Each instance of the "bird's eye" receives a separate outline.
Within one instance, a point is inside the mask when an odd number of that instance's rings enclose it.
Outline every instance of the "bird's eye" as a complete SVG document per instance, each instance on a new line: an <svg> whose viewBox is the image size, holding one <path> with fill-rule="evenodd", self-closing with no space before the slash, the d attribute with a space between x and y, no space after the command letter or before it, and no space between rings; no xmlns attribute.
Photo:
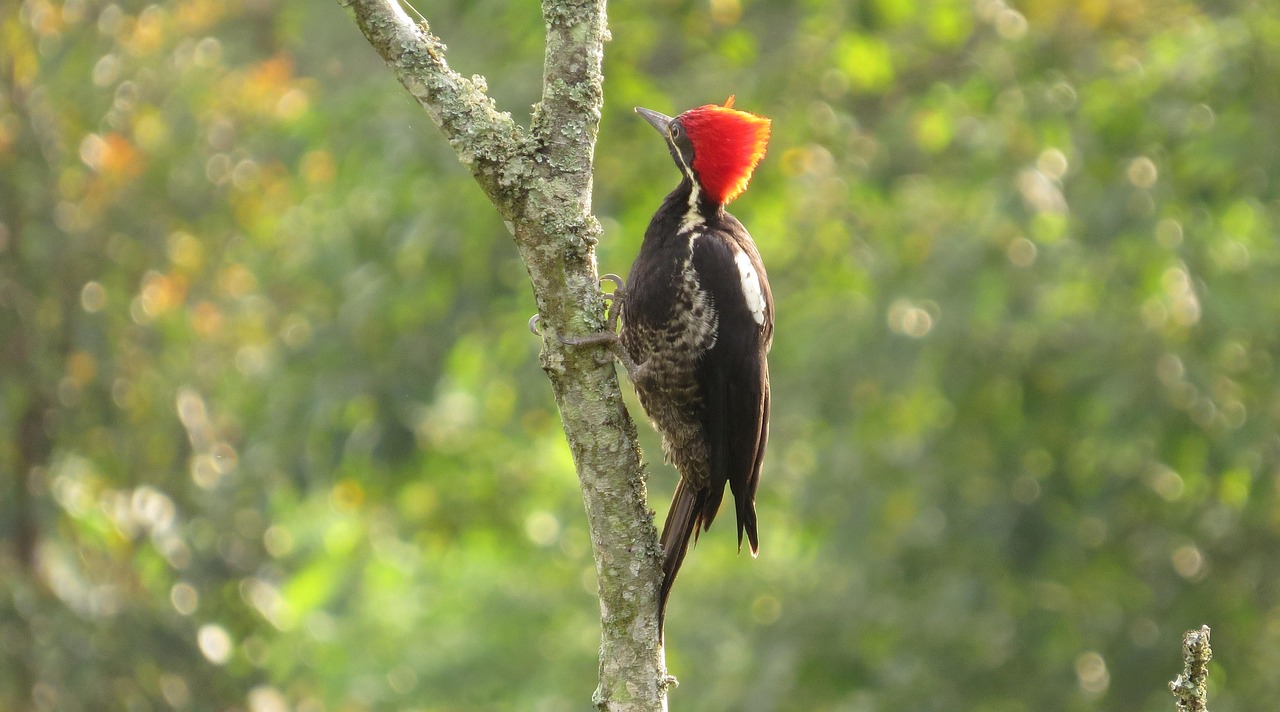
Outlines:
<svg viewBox="0 0 1280 712"><path fill-rule="evenodd" d="M670 136L674 139L680 138L683 133L682 126L678 123L672 123L670 129Z"/></svg>

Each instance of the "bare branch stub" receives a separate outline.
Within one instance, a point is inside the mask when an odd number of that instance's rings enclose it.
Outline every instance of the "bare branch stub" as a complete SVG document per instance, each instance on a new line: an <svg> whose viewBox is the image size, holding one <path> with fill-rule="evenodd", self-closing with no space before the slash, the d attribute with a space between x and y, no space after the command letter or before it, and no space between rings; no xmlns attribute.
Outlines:
<svg viewBox="0 0 1280 712"><path fill-rule="evenodd" d="M1212 651L1210 645L1210 628L1206 625L1197 630L1186 631L1183 640L1184 670L1169 686L1176 699L1177 709L1181 712L1207 712L1207 683L1208 671L1207 666L1212 657Z"/></svg>

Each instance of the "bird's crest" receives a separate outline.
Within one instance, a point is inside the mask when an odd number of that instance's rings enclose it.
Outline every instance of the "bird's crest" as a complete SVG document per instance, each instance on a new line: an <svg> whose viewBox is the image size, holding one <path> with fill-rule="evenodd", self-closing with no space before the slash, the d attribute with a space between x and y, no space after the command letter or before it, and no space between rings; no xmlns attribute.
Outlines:
<svg viewBox="0 0 1280 712"><path fill-rule="evenodd" d="M735 99L732 95L723 106L711 104L688 110L678 117L694 147L694 168L702 187L711 199L720 204L726 204L745 191L754 170L765 154L770 134L771 123L769 119L731 108Z"/></svg>

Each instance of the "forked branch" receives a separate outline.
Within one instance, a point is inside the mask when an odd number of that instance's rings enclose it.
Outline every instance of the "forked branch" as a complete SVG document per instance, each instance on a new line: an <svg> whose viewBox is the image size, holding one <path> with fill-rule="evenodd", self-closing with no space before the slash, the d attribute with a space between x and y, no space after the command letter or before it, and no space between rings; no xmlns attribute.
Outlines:
<svg viewBox="0 0 1280 712"><path fill-rule="evenodd" d="M626 410L613 366L596 361L597 349L567 347L560 335L600 330L604 312L593 248L601 230L591 211L593 154L602 105L602 57L606 35L604 0L543 0L543 14L547 30L542 98L526 131L496 107L481 76L465 78L447 66L444 44L423 23L415 24L393 0L338 0L349 8L367 39L438 126L503 218L529 271L543 338L542 366L550 379L579 478L597 567L602 625L599 684L593 699L600 710L653 712L666 709L667 678L658 630L658 598L661 551L646 500L645 478L632 421Z"/></svg>

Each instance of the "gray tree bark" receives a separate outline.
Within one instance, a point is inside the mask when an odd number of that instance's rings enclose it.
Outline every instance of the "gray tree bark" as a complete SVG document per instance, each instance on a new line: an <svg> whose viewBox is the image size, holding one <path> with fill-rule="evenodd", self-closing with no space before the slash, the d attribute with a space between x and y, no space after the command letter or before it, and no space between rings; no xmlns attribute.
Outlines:
<svg viewBox="0 0 1280 712"><path fill-rule="evenodd" d="M348 7L366 38L443 133L505 221L529 273L543 333L542 366L550 380L579 477L597 566L602 632L598 686L593 699L599 710L645 712L666 709L667 675L657 621L661 550L646 499L646 479L636 442L635 427L625 407L614 368L605 348L564 346L556 335L590 333L602 329L604 312L594 250L601 228L591 212L593 155L602 104L602 58L607 32L604 0L542 0L547 32L542 96L526 131L494 106L482 76L462 77L447 66L444 45L423 22L416 25L394 0L338 0Z"/></svg>

